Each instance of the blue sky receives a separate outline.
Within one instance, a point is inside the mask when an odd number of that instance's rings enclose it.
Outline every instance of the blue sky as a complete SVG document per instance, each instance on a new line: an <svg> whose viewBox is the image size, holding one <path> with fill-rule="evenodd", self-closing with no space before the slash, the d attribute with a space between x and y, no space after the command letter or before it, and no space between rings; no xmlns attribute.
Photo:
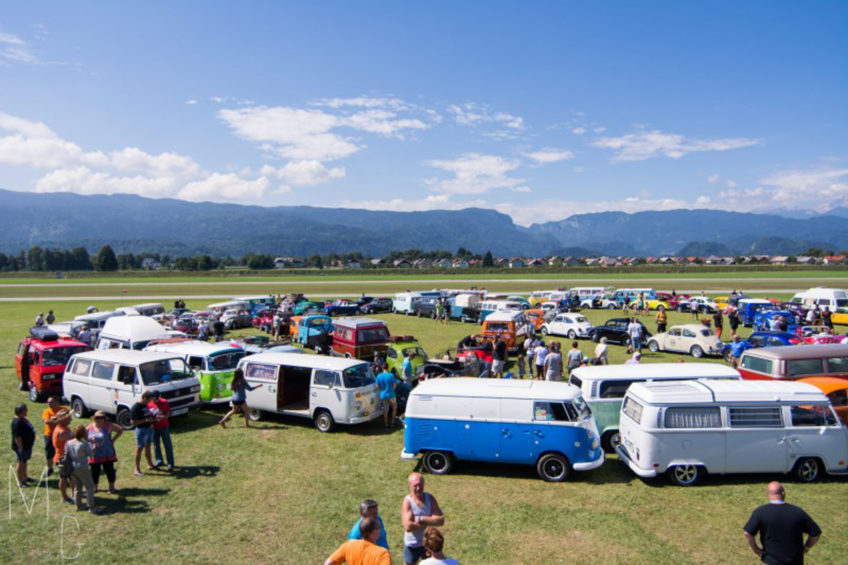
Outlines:
<svg viewBox="0 0 848 565"><path fill-rule="evenodd" d="M525 225L585 212L704 208L762 211L799 208L821 210L848 203L848 3L844 2L216 2L0 2L0 187L21 191L137 194L150 197L266 205L314 205L396 210L454 209L475 206L498 209Z"/></svg>

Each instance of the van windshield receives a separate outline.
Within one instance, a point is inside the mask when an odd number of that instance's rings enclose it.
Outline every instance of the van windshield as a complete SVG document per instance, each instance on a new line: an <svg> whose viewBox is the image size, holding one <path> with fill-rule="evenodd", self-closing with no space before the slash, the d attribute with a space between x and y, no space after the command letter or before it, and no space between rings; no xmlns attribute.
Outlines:
<svg viewBox="0 0 848 565"><path fill-rule="evenodd" d="M571 401L579 416L579 420L583 420L588 419L592 416L591 411L588 405L585 401L582 396L575 396ZM570 401L565 401L565 404L568 405Z"/></svg>
<svg viewBox="0 0 848 565"><path fill-rule="evenodd" d="M140 368L141 378L145 385L152 385L186 379L192 376L191 372L188 368L183 360L179 358L173 358L141 364Z"/></svg>
<svg viewBox="0 0 848 565"><path fill-rule="evenodd" d="M87 348L83 346L76 346L72 347L65 347L49 348L44 350L41 363L42 367L49 367L62 366L66 365L70 356L79 353L85 352Z"/></svg>
<svg viewBox="0 0 848 565"><path fill-rule="evenodd" d="M363 329L358 332L358 343L363 343L384 342L388 340L389 336L387 328L383 327L378 327L376 328L369 328Z"/></svg>
<svg viewBox="0 0 848 565"><path fill-rule="evenodd" d="M214 371L222 371L235 369L241 359L246 356L246 351L232 351L230 352L220 353L210 357L209 364L210 369Z"/></svg>
<svg viewBox="0 0 848 565"><path fill-rule="evenodd" d="M427 354L423 349L419 347L407 347L402 350L403 357L408 357L410 352L413 352L416 357L421 357L427 359Z"/></svg>
<svg viewBox="0 0 848 565"><path fill-rule="evenodd" d="M375 378L369 364L364 363L347 369L343 372L344 388L360 388L375 384Z"/></svg>

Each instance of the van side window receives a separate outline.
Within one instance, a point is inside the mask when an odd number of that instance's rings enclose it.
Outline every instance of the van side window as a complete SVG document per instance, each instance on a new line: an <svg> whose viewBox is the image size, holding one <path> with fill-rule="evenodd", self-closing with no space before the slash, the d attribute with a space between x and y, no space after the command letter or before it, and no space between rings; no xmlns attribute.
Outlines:
<svg viewBox="0 0 848 565"><path fill-rule="evenodd" d="M819 374L823 373L823 359L798 359L788 361L789 371L789 376L795 376L813 374Z"/></svg>
<svg viewBox="0 0 848 565"><path fill-rule="evenodd" d="M551 421L571 421L562 403L554 402L534 402L534 420Z"/></svg>
<svg viewBox="0 0 848 565"><path fill-rule="evenodd" d="M733 407L729 408L730 428L759 428L782 427L781 408L778 406L758 406L756 407Z"/></svg>
<svg viewBox="0 0 848 565"><path fill-rule="evenodd" d="M827 359L828 365L828 373L848 373L848 357L836 357Z"/></svg>
<svg viewBox="0 0 848 565"><path fill-rule="evenodd" d="M674 407L666 409L664 419L664 428L721 428L720 407L704 407Z"/></svg>
<svg viewBox="0 0 848 565"><path fill-rule="evenodd" d="M115 364L114 363L100 362L95 362L93 368L91 377L106 380L111 380L113 376Z"/></svg>
<svg viewBox="0 0 848 565"><path fill-rule="evenodd" d="M188 364L191 369L196 370L202 370L204 365L203 362L203 358L198 356L190 356L188 359Z"/></svg>
<svg viewBox="0 0 848 565"><path fill-rule="evenodd" d="M835 391L828 396L831 402L834 407L839 407L848 406L848 390L845 389L841 390Z"/></svg>
<svg viewBox="0 0 848 565"><path fill-rule="evenodd" d="M629 387L633 381L604 381L600 384L598 396L600 398L623 398Z"/></svg>
<svg viewBox="0 0 848 565"><path fill-rule="evenodd" d="M70 371L71 373L82 376L89 376L92 364L91 360L78 358L75 361L73 366Z"/></svg>
<svg viewBox="0 0 848 565"><path fill-rule="evenodd" d="M574 375L571 375L570 378L569 383L580 388L582 388L582 380L578 377Z"/></svg>
<svg viewBox="0 0 848 565"><path fill-rule="evenodd" d="M315 385L322 386L332 386L336 383L336 379L337 373L333 371L323 370L315 370L313 381Z"/></svg>
<svg viewBox="0 0 848 565"><path fill-rule="evenodd" d="M827 425L831 426L836 424L835 418L826 405L809 405L797 406L791 406L792 427L819 427Z"/></svg>
<svg viewBox="0 0 848 565"><path fill-rule="evenodd" d="M744 355L741 361L741 368L760 373L768 374L772 374L772 360L768 359L765 359L751 355Z"/></svg>
<svg viewBox="0 0 848 565"><path fill-rule="evenodd" d="M641 423L641 419L643 410L643 406L631 397L626 397L621 411L638 424Z"/></svg>

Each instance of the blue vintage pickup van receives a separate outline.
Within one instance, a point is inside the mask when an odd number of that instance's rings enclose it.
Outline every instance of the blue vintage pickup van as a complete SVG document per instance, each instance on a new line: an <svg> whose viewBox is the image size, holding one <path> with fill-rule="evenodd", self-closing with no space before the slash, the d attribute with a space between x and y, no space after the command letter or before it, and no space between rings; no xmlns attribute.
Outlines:
<svg viewBox="0 0 848 565"><path fill-rule="evenodd" d="M603 464L604 458L594 417L577 387L558 382L450 378L424 381L410 395L406 409L404 450L400 457L410 460L421 454L424 470L437 474L444 474L450 471L455 460L463 460L535 465L538 475L546 481L565 481L572 471L592 470Z"/></svg>

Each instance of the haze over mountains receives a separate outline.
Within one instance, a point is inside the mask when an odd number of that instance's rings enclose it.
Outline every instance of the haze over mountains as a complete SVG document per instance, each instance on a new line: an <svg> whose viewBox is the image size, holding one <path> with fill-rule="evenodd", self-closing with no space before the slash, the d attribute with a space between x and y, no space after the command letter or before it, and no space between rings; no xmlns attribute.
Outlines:
<svg viewBox="0 0 848 565"><path fill-rule="evenodd" d="M33 246L69 248L83 245L93 252L106 243L119 253L151 251L173 255L209 254L218 256L257 253L289 256L360 251L374 256L409 248L455 250L462 246L476 253L493 252L496 256L591 255L667 255L799 254L811 247L839 250L848 248L848 209L805 218L708 210L678 210L634 213L610 212L572 215L560 221L522 227L515 225L510 217L497 211L475 208L453 211L400 212L308 207L263 207L144 198L131 195L79 195L71 193L29 193L0 190L0 251L11 254Z"/></svg>

